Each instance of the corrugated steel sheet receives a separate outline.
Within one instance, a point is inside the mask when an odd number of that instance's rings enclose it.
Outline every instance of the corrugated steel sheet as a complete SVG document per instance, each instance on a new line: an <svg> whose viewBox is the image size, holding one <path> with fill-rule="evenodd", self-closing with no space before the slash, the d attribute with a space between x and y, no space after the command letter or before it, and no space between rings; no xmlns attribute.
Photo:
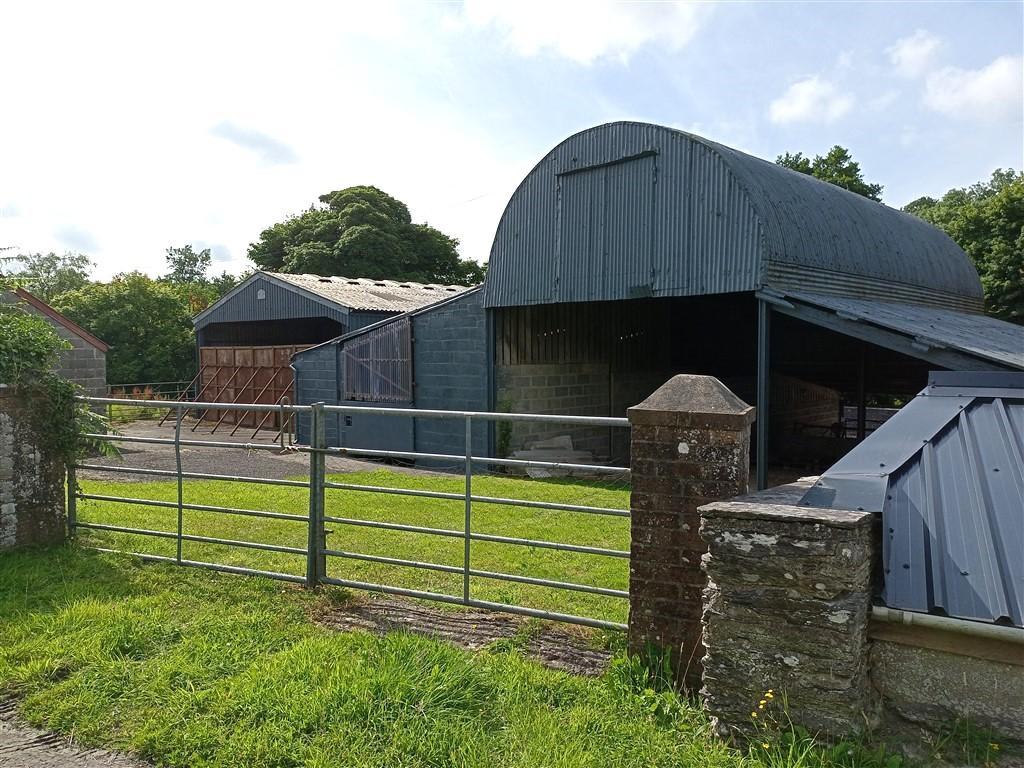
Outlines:
<svg viewBox="0 0 1024 768"><path fill-rule="evenodd" d="M917 218L782 167L680 131L656 125L620 122L597 127L568 138L543 158L515 191L498 225L490 256L485 299L487 307L633 298L639 296L679 296L755 290L766 285L806 287L805 274L813 276L818 290L833 291L828 275L842 276L840 291L881 298L898 289L900 296L935 305L980 309L980 280L966 255L944 233Z"/></svg>
<svg viewBox="0 0 1024 768"><path fill-rule="evenodd" d="M929 387L821 477L800 503L816 507L861 508L882 513L883 599L889 607L1024 627L1024 373L945 372L932 374Z"/></svg>
<svg viewBox="0 0 1024 768"><path fill-rule="evenodd" d="M846 319L897 332L907 337L923 348L949 349L1015 369L1024 370L1024 327L980 314L900 302L849 298L799 291L785 291L785 297L827 309Z"/></svg>

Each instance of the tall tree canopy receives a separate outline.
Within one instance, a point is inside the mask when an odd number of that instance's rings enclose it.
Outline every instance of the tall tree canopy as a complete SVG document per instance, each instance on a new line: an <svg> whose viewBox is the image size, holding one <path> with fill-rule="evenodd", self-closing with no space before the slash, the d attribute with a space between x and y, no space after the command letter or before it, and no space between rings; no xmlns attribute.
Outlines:
<svg viewBox="0 0 1024 768"><path fill-rule="evenodd" d="M248 256L258 267L271 271L415 281L427 283L474 284L483 280L484 270L476 261L460 259L457 250L458 241L425 224L413 224L407 205L373 186L356 186L319 196L319 205L262 231L259 241L250 245Z"/></svg>
<svg viewBox="0 0 1024 768"><path fill-rule="evenodd" d="M195 365L194 337L189 305L173 285L154 280L139 272L117 275L110 283L91 283L79 289L58 296L53 303L54 307L110 344L107 360L107 383L118 384L183 380L193 376Z"/></svg>
<svg viewBox="0 0 1024 768"><path fill-rule="evenodd" d="M920 217L944 230L969 255L978 271L984 289L986 310L991 315L1024 325L1024 172L998 169L988 182L980 182L968 188L951 189L940 199L922 197L908 204L904 210Z"/></svg>
<svg viewBox="0 0 1024 768"><path fill-rule="evenodd" d="M209 248L196 252L191 244L178 247L168 247L165 258L169 271L163 278L169 282L182 283L206 283L206 276L212 264L211 252Z"/></svg>
<svg viewBox="0 0 1024 768"><path fill-rule="evenodd" d="M794 154L786 153L777 157L776 163L792 170L812 176L873 200L880 201L883 187L877 184L872 184L865 181L858 162L854 161L849 151L840 145L834 145L825 156L818 155L812 159L799 152Z"/></svg>
<svg viewBox="0 0 1024 768"><path fill-rule="evenodd" d="M80 288L87 284L92 269L94 265L88 257L82 254L70 252L59 254L52 252L45 254L41 253L25 254L4 258L6 276L43 300L48 302L62 293Z"/></svg>

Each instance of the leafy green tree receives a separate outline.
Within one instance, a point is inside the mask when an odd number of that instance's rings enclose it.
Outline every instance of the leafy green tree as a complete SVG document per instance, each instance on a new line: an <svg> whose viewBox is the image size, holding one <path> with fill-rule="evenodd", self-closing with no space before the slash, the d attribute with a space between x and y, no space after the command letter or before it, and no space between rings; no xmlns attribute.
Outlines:
<svg viewBox="0 0 1024 768"><path fill-rule="evenodd" d="M996 317L1024 325L1024 171L997 169L988 182L980 182L968 188L951 189L940 199L922 197L905 206L905 210L941 228L969 255L978 271L984 289L986 312Z"/></svg>
<svg viewBox="0 0 1024 768"><path fill-rule="evenodd" d="M111 348L107 356L107 377L110 384L123 384L190 379L194 374L195 366L194 338L190 307L186 298L171 285L150 278L139 272L117 275L110 283L94 283L61 295L53 302L56 309L109 343Z"/></svg>
<svg viewBox="0 0 1024 768"><path fill-rule="evenodd" d="M82 254L70 252L59 254L51 252L46 254L39 253L18 255L4 258L8 277L44 301L49 302L55 297L65 292L81 288L88 283L90 274L94 265L88 257Z"/></svg>
<svg viewBox="0 0 1024 768"><path fill-rule="evenodd" d="M483 280L484 270L476 261L460 259L457 251L458 241L426 224L413 224L407 205L373 186L356 186L322 195L317 206L272 226L261 233L260 239L249 246L248 257L262 269L271 271L415 281L429 283L474 284Z"/></svg>
<svg viewBox="0 0 1024 768"><path fill-rule="evenodd" d="M881 201L882 185L867 183L864 179L859 163L854 161L849 151L840 145L834 145L825 156L818 155L812 159L799 152L794 154L786 153L777 157L776 163L792 170L812 176L873 200Z"/></svg>
<svg viewBox="0 0 1024 768"><path fill-rule="evenodd" d="M210 249L206 249L196 252L190 243L180 247L168 247L165 257L169 271L163 278L172 283L201 284L206 282L206 276L212 264L212 258Z"/></svg>

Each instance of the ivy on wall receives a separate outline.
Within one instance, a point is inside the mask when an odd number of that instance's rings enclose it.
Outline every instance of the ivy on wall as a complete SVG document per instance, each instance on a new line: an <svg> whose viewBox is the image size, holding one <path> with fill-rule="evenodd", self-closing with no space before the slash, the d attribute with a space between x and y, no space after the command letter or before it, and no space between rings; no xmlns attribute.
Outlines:
<svg viewBox="0 0 1024 768"><path fill-rule="evenodd" d="M59 337L48 322L15 305L0 305L0 382L16 389L35 401L35 425L38 431L65 463L70 463L90 449L104 450L109 443L94 445L84 438L84 434L105 432L107 428L103 418L74 400L78 386L54 373L58 355L70 345ZM0 291L5 289L0 281Z"/></svg>

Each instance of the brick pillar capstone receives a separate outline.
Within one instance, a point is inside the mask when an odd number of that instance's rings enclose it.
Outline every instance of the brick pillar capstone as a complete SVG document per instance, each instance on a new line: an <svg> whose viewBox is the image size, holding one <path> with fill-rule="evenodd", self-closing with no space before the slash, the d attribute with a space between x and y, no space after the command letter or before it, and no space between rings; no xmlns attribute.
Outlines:
<svg viewBox="0 0 1024 768"><path fill-rule="evenodd" d="M669 654L677 681L690 691L700 687L702 593L705 583L700 557L708 549L699 535L699 507L706 503L743 494L748 490L750 425L755 411L714 377L694 375L676 375L640 404L627 410L631 426L631 468L632 472L629 643L631 652L642 653L652 648Z"/></svg>
<svg viewBox="0 0 1024 768"><path fill-rule="evenodd" d="M33 418L33 408L38 406L37 397L0 383L0 552L26 545L57 543L65 538L64 463L48 445Z"/></svg>

